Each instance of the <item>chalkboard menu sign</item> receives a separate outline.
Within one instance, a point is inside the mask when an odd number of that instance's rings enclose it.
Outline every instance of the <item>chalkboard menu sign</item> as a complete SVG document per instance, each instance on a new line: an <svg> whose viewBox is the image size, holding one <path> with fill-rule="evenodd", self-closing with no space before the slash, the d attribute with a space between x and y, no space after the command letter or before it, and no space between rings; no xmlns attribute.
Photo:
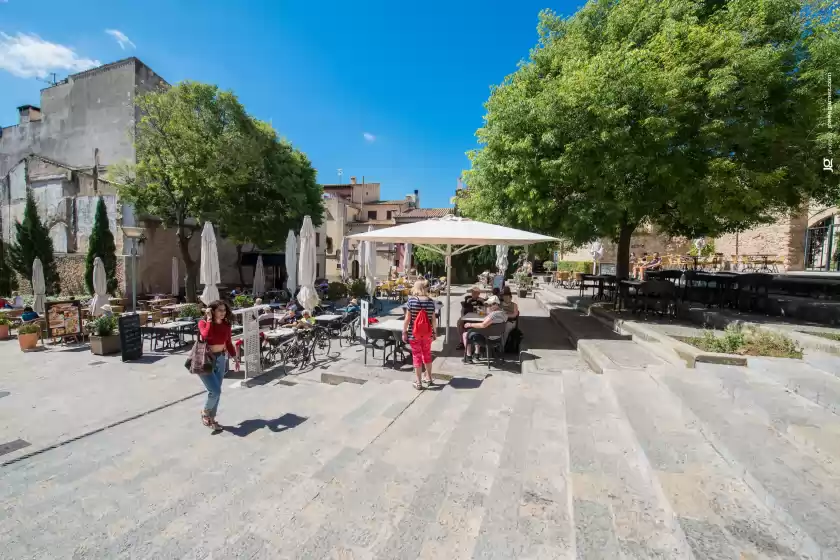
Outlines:
<svg viewBox="0 0 840 560"><path fill-rule="evenodd" d="M46 302L45 307L48 333L48 337L53 339L77 336L81 335L82 329L81 304L77 301L60 301L58 302Z"/></svg>
<svg viewBox="0 0 840 560"><path fill-rule="evenodd" d="M124 314L118 318L120 340L121 344L121 357L124 362L141 358L143 354L142 336L140 318L139 314Z"/></svg>

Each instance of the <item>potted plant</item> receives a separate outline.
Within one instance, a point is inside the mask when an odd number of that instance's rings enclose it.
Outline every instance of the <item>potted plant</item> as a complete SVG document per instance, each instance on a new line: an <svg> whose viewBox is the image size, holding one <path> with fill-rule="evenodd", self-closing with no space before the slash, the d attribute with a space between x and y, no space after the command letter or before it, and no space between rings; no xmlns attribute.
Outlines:
<svg viewBox="0 0 840 560"><path fill-rule="evenodd" d="M6 340L9 338L9 334L11 322L4 314L0 314L0 340Z"/></svg>
<svg viewBox="0 0 840 560"><path fill-rule="evenodd" d="M117 329L117 320L115 316L104 315L97 318L91 323L92 333L90 339L91 352L96 355L105 355L117 353L121 350L121 345L119 335L115 334Z"/></svg>
<svg viewBox="0 0 840 560"><path fill-rule="evenodd" d="M555 267L555 262L550 260L543 263L544 270L547 274L544 277L544 282L549 283L552 281L553 275L552 273Z"/></svg>
<svg viewBox="0 0 840 560"><path fill-rule="evenodd" d="M532 278L523 272L519 272L514 275L514 281L517 283L519 296L521 298L526 298L529 290L531 286Z"/></svg>
<svg viewBox="0 0 840 560"><path fill-rule="evenodd" d="M40 335L41 328L40 323L36 322L34 323L29 323L21 325L18 329L18 339L19 345L22 351L26 351L34 349L37 345Z"/></svg>
<svg viewBox="0 0 840 560"><path fill-rule="evenodd" d="M348 291L351 296L357 298L361 298L367 295L367 290L366 285L364 279L356 279L349 283L348 287Z"/></svg>
<svg viewBox="0 0 840 560"><path fill-rule="evenodd" d="M234 297L233 304L234 308L248 308L254 306L254 299L247 295L243 294L240 294Z"/></svg>
<svg viewBox="0 0 840 560"><path fill-rule="evenodd" d="M185 306L180 309L178 318L182 320L196 320L201 318L202 314L201 310L198 305L194 304L190 304Z"/></svg>

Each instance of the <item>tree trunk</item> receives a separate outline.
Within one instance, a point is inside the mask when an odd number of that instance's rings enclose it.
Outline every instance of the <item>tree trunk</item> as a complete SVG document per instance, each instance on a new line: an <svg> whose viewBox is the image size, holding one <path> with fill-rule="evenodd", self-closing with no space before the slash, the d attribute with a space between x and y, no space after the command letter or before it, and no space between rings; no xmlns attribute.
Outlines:
<svg viewBox="0 0 840 560"><path fill-rule="evenodd" d="M240 282L240 286L245 287L246 285L244 279L243 267L242 262L242 252L243 244L238 244L235 246L237 254L237 261L238 271Z"/></svg>
<svg viewBox="0 0 840 560"><path fill-rule="evenodd" d="M626 224L621 227L619 237L616 258L616 275L619 280L629 278L630 274L630 247L632 234L635 229L635 225L630 225Z"/></svg>
<svg viewBox="0 0 840 560"><path fill-rule="evenodd" d="M177 230L177 241L182 260L184 261L186 270L186 301L192 303L196 303L196 283L195 279L196 273L196 262L191 256L189 250L189 237L187 236L185 227L180 225Z"/></svg>

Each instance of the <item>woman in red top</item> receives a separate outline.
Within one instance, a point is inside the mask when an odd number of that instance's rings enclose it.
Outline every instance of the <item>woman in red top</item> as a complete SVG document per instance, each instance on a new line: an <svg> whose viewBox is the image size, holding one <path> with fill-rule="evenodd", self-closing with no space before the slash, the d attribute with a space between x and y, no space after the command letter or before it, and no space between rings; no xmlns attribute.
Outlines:
<svg viewBox="0 0 840 560"><path fill-rule="evenodd" d="M213 366L211 371L199 376L207 390L207 399L202 415L203 424L216 430L222 430L221 426L215 420L222 388L223 381L228 368L228 354L233 357L236 353L231 338L231 329L232 311L226 302L218 300L212 303L207 311L207 317L198 324L200 334L208 346L213 356L212 360Z"/></svg>

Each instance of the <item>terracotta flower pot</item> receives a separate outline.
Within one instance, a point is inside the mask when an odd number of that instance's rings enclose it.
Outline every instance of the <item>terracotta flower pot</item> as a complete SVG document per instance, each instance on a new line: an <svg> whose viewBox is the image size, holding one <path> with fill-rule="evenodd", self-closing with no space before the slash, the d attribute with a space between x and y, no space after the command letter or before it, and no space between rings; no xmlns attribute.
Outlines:
<svg viewBox="0 0 840 560"><path fill-rule="evenodd" d="M0 340L5 340L9 338L9 325L0 325Z"/></svg>
<svg viewBox="0 0 840 560"><path fill-rule="evenodd" d="M28 334L18 334L18 340L21 350L24 351L34 349L37 345L39 338L38 333L32 333Z"/></svg>

